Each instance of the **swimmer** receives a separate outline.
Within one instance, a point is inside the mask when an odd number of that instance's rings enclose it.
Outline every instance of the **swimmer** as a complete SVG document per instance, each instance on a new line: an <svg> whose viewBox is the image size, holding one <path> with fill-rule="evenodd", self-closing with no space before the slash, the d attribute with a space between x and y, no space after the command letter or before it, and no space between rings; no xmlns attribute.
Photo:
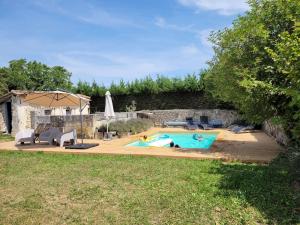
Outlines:
<svg viewBox="0 0 300 225"><path fill-rule="evenodd" d="M147 141L148 139L147 135L143 135L145 136L141 136L140 139L142 141Z"/></svg>
<svg viewBox="0 0 300 225"><path fill-rule="evenodd" d="M174 141L170 142L170 147L174 147L174 142L172 142Z"/></svg>

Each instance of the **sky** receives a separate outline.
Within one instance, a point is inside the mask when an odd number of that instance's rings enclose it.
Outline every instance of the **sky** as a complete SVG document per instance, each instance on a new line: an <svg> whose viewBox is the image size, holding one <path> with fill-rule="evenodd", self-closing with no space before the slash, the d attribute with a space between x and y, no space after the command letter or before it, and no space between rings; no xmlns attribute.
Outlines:
<svg viewBox="0 0 300 225"><path fill-rule="evenodd" d="M207 67L206 63L213 55L212 46L207 39L210 32L230 27L234 19L249 9L244 0L111 0L0 0L0 66L7 66L10 60L22 58L29 60L36 60L51 66L59 65L64 67L72 73L72 80L75 84L80 80L91 82L95 80L99 84L109 85L112 81L116 82L122 79L129 81L149 75L154 77L158 74L174 77L179 77L187 74L197 73L202 69Z"/></svg>

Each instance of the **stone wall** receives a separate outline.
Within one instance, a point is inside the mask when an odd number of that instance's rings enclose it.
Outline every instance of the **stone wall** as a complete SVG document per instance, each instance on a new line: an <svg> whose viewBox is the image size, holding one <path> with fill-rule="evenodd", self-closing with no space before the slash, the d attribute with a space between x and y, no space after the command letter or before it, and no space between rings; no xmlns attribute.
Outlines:
<svg viewBox="0 0 300 225"><path fill-rule="evenodd" d="M216 109L208 110L192 110L188 109L184 110L180 110L154 110L150 111L146 110L135 112L116 112L116 118L109 121L112 122L118 120L128 120L132 118L142 117L146 117L153 120L156 125L161 125L164 121L177 120L184 120L188 117L192 117L196 120L200 120L200 116L208 116L209 119L221 119L226 127L227 126L233 123L240 118L236 111L230 110L220 110ZM32 128L35 129L39 123L50 123L51 126L60 128L62 131L66 132L70 130L75 128L77 131L79 137L80 135L80 116L75 115L69 116L35 116L32 113ZM96 129L106 124L106 120L103 113L96 113L98 114L83 115L83 130L84 138L94 138L96 133Z"/></svg>
<svg viewBox="0 0 300 225"><path fill-rule="evenodd" d="M267 120L263 123L263 127L262 127L264 132L275 139L277 142L278 143L282 145L287 146L289 142L289 138L288 137L285 133L283 128L282 127L282 126L274 124L269 120Z"/></svg>
<svg viewBox="0 0 300 225"><path fill-rule="evenodd" d="M225 127L228 126L233 123L239 119L239 116L237 112L233 110L208 109L197 110L189 109L176 109L172 110L149 110L139 111L138 114L143 115L148 115L149 118L153 120L155 124L160 125L161 125L166 121L182 120L185 121L187 116L188 117L193 117L194 120L200 120L200 116L206 116L210 119L208 120L216 119L220 119L222 120Z"/></svg>
<svg viewBox="0 0 300 225"><path fill-rule="evenodd" d="M41 123L50 123L52 127L60 128L61 131L66 132L76 128L79 139L81 136L81 119L79 115L63 116L35 116L33 113L31 118L32 124L32 128L34 129ZM96 128L99 128L107 123L107 121L104 116L104 113L97 113L99 114L82 115L83 127L83 138L95 138ZM120 113L115 113L117 118L110 120L110 122L118 120L128 120L133 118L137 118L137 114L133 112L122 112Z"/></svg>

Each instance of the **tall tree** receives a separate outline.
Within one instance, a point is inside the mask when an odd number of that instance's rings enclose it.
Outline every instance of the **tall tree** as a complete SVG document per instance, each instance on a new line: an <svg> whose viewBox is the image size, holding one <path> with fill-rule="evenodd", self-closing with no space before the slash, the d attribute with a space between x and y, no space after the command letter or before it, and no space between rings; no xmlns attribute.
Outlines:
<svg viewBox="0 0 300 225"><path fill-rule="evenodd" d="M57 89L70 90L72 86L70 79L72 74L64 68L59 66L50 67L46 65L36 61L32 61L28 62L24 59L21 59L10 61L8 67L0 68L0 78L3 83L0 87L0 92L2 87L5 91L14 89L29 90L55 90Z"/></svg>
<svg viewBox="0 0 300 225"><path fill-rule="evenodd" d="M299 67L300 57L299 50L300 52L299 32L295 28L296 20L300 18L300 1L296 0L249 0L250 10L243 16L238 17L234 22L231 28L213 33L210 39L214 45L215 56L210 63L210 68L205 77L205 87L215 96L225 101L233 103L243 114L245 118L254 123L261 123L263 120L276 117L289 131L291 126L300 128L300 95L299 90L300 72Z"/></svg>

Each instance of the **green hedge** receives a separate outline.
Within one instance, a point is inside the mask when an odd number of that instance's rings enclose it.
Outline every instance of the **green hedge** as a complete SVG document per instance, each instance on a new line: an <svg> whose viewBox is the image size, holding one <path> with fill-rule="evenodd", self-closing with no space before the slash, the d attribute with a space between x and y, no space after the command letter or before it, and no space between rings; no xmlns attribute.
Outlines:
<svg viewBox="0 0 300 225"><path fill-rule="evenodd" d="M173 92L197 92L202 91L204 87L203 82L203 78L205 74L205 70L198 75L193 74L191 75L189 74L182 78L171 78L164 76L158 75L154 80L150 75L142 79L137 79L131 82L126 83L123 79L118 83L113 83L108 87L99 84L95 81L91 84L87 82L83 81L79 81L76 86L72 87L74 92L84 94L90 96L104 96L106 91L109 90L112 95L132 95L151 94L155 94Z"/></svg>
<svg viewBox="0 0 300 225"><path fill-rule="evenodd" d="M172 92L156 94L150 94L128 95L112 95L114 110L118 112L128 111L128 106L132 105L133 100L135 103L135 110L156 110L179 109L213 109L217 108L222 109L234 109L231 105L220 101L216 101L212 96L202 91L200 92ZM91 113L98 112L103 112L105 107L105 97L99 96L92 96L91 107L90 105Z"/></svg>

